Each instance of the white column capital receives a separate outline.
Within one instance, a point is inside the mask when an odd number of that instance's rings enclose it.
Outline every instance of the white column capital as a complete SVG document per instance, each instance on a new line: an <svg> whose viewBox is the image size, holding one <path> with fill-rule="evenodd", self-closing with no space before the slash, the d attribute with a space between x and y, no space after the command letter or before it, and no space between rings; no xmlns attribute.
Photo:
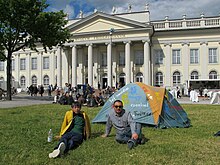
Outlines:
<svg viewBox="0 0 220 165"><path fill-rule="evenodd" d="M189 46L191 44L188 42L182 42L181 45L184 46L185 45Z"/></svg>
<svg viewBox="0 0 220 165"><path fill-rule="evenodd" d="M124 44L132 44L132 42L130 41L123 41Z"/></svg>
<svg viewBox="0 0 220 165"><path fill-rule="evenodd" d="M201 41L200 44L201 45L206 44L204 45L208 45L208 42L206 41Z"/></svg>
<svg viewBox="0 0 220 165"><path fill-rule="evenodd" d="M151 43L150 39L145 39L147 40L142 40L143 43L148 42L150 44Z"/></svg>
<svg viewBox="0 0 220 165"><path fill-rule="evenodd" d="M91 43L85 45L87 46L90 47L88 46L93 46L93 44Z"/></svg>
<svg viewBox="0 0 220 165"><path fill-rule="evenodd" d="M164 43L164 47L168 46L172 47L172 44L170 43Z"/></svg>

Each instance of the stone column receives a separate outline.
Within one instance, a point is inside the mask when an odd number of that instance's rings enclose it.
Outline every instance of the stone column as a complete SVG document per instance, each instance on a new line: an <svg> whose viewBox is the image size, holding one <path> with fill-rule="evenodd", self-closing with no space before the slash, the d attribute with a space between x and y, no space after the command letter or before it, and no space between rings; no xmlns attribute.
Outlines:
<svg viewBox="0 0 220 165"><path fill-rule="evenodd" d="M129 41L130 42L125 42L125 64L126 78L126 84L129 84L131 81L131 71L130 56L130 46L131 42Z"/></svg>
<svg viewBox="0 0 220 165"><path fill-rule="evenodd" d="M77 50L76 45L73 45L72 50L72 87L76 87L77 85Z"/></svg>
<svg viewBox="0 0 220 165"><path fill-rule="evenodd" d="M31 57L30 59L31 53L28 53L26 54L27 58L27 64L26 62L27 66L27 69L26 67L27 73L27 78L26 76L27 80L26 82L27 82L26 85L26 86L30 86L31 83L32 85L31 80Z"/></svg>
<svg viewBox="0 0 220 165"><path fill-rule="evenodd" d="M50 82L49 80L50 84L53 84L54 86L55 82L55 52L53 51L51 52L50 53L50 58L49 56L50 60Z"/></svg>
<svg viewBox="0 0 220 165"><path fill-rule="evenodd" d="M182 57L183 69L183 78L182 83L184 83L188 81L189 77L189 58L190 54L189 49L189 43L182 43L183 49Z"/></svg>
<svg viewBox="0 0 220 165"><path fill-rule="evenodd" d="M89 44L88 47L88 84L91 86L93 86L93 59L92 61L93 57L93 51L92 44Z"/></svg>
<svg viewBox="0 0 220 165"><path fill-rule="evenodd" d="M39 56L38 60L39 68L39 70L37 78L37 84L38 82L37 86L38 85L44 84L42 82L42 69L43 71L42 62L43 61L42 58L43 52L39 52L38 58Z"/></svg>
<svg viewBox="0 0 220 165"><path fill-rule="evenodd" d="M58 47L57 50L57 85L58 87L62 87L62 79L61 81L62 77L61 79L62 67L62 62L61 58L62 60L61 55L61 47Z"/></svg>
<svg viewBox="0 0 220 165"><path fill-rule="evenodd" d="M63 86L66 84L64 83L69 83L69 69L68 65L69 67L68 62L68 50L65 46L65 48L63 48L61 54L62 54L61 56L62 60L60 61L62 61L61 78L62 76L61 81L61 86Z"/></svg>
<svg viewBox="0 0 220 165"><path fill-rule="evenodd" d="M166 50L165 51L165 73L164 71L165 75L165 79L164 81L165 87L171 87L172 82L171 84L172 77L171 72L171 59L172 55L171 48L171 44L166 44L164 45Z"/></svg>
<svg viewBox="0 0 220 165"><path fill-rule="evenodd" d="M207 79L209 78L208 73L208 67L207 69L208 63L208 57L206 52L208 52L207 49L208 42L200 42L201 47L200 51L201 49L200 53L201 52L200 60L201 64L201 77L198 78L201 79ZM201 60L202 59L204 60Z"/></svg>
<svg viewBox="0 0 220 165"><path fill-rule="evenodd" d="M18 83L19 85L20 83L20 54L16 54L15 57L15 70L16 72L14 73L17 73L15 79Z"/></svg>
<svg viewBox="0 0 220 165"><path fill-rule="evenodd" d="M112 43L108 43L107 46L107 67L108 71L107 72L108 82L108 86L112 87Z"/></svg>
<svg viewBox="0 0 220 165"><path fill-rule="evenodd" d="M144 43L144 83L148 85L151 85L151 81L150 66L150 48L149 41L143 41Z"/></svg>

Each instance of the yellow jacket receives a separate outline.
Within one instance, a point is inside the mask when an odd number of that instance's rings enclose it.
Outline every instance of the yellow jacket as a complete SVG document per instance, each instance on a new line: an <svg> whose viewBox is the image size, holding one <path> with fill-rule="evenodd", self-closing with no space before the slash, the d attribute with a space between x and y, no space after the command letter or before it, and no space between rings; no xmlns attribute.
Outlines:
<svg viewBox="0 0 220 165"><path fill-rule="evenodd" d="M60 135L61 136L67 131L72 122L73 116L73 112L74 111L70 110L66 112L61 128ZM90 121L88 116L85 112L81 111L82 115L83 114L85 121L84 134L84 138L88 139L89 137L90 139L91 133L91 128Z"/></svg>

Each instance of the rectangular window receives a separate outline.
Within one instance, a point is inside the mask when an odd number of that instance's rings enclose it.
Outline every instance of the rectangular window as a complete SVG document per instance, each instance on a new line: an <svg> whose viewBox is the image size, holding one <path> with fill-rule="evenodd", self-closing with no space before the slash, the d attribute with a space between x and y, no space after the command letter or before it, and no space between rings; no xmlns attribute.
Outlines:
<svg viewBox="0 0 220 165"><path fill-rule="evenodd" d="M25 70L26 68L26 62L25 58L21 58L23 59L20 59L20 70Z"/></svg>
<svg viewBox="0 0 220 165"><path fill-rule="evenodd" d="M103 67L106 67L107 65L107 53L105 52L104 51L101 55L101 63Z"/></svg>
<svg viewBox="0 0 220 165"><path fill-rule="evenodd" d="M49 57L43 57L43 69L49 69Z"/></svg>
<svg viewBox="0 0 220 165"><path fill-rule="evenodd" d="M163 64L163 60L164 56L163 51L162 49L157 49L159 50L154 50L155 62L155 64Z"/></svg>
<svg viewBox="0 0 220 165"><path fill-rule="evenodd" d="M4 71L4 61L0 61L0 71Z"/></svg>
<svg viewBox="0 0 220 165"><path fill-rule="evenodd" d="M180 64L180 49L175 49L173 50L172 51L172 64Z"/></svg>
<svg viewBox="0 0 220 165"><path fill-rule="evenodd" d="M12 63L11 68L12 66L12 71L16 70L15 69L15 59L12 59Z"/></svg>
<svg viewBox="0 0 220 165"><path fill-rule="evenodd" d="M217 48L209 48L209 63L217 63L218 62L217 55Z"/></svg>
<svg viewBox="0 0 220 165"><path fill-rule="evenodd" d="M121 66L125 66L125 52L119 52L119 65Z"/></svg>
<svg viewBox="0 0 220 165"><path fill-rule="evenodd" d="M37 68L37 57L33 58L31 60L31 66L32 70L36 70Z"/></svg>
<svg viewBox="0 0 220 165"><path fill-rule="evenodd" d="M199 53L198 49L190 49L190 64L198 64L199 62Z"/></svg>
<svg viewBox="0 0 220 165"><path fill-rule="evenodd" d="M138 65L143 65L144 63L144 53L141 49L141 51L136 51L135 54L135 64Z"/></svg>

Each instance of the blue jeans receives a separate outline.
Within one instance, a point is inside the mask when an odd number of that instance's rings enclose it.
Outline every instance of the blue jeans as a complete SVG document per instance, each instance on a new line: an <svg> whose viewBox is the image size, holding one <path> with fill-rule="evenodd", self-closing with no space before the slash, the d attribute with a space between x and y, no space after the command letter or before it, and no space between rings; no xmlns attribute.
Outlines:
<svg viewBox="0 0 220 165"><path fill-rule="evenodd" d="M116 141L119 143L125 144L126 143L129 141L131 141L136 145L138 142L139 144L140 139L138 139L136 140L131 138L132 136L131 130L130 127L126 127L124 131L117 131L116 134ZM141 135L141 131L142 127L140 123L136 123L136 132L140 138Z"/></svg>
<svg viewBox="0 0 220 165"><path fill-rule="evenodd" d="M81 144L82 144L83 140L83 135L81 134L70 131L70 132L65 133L61 138L58 144L55 148L56 149L57 149L60 143L63 142L65 144L66 148L64 152L65 153L72 149L76 148L77 147Z"/></svg>

